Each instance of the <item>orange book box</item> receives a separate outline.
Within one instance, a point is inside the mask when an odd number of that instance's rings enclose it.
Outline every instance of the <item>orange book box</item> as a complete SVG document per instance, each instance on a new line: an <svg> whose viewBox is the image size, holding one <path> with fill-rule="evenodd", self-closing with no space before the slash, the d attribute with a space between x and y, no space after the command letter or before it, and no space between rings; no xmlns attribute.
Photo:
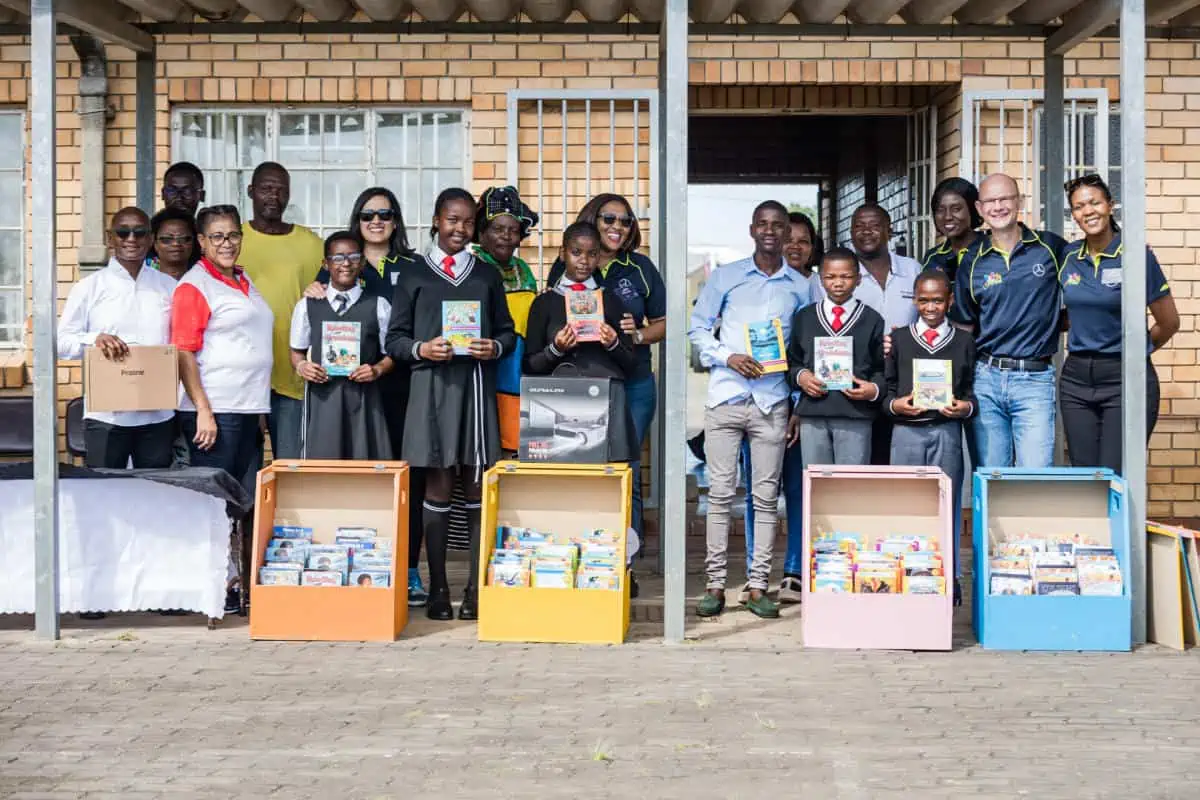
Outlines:
<svg viewBox="0 0 1200 800"><path fill-rule="evenodd" d="M275 462L258 473L251 581L250 633L251 639L311 641L394 641L408 622L407 583L409 472L407 463L327 460L284 460ZM264 562L265 552L277 523L312 528L314 544L334 544L337 527L374 527L378 536L392 538L393 556L389 587L259 585L259 571Z"/></svg>

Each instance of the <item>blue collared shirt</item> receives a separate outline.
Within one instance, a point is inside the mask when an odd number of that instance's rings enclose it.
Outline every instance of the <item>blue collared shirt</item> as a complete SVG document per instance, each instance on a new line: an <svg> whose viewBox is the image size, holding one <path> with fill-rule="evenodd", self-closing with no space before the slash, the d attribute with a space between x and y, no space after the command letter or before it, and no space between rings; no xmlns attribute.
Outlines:
<svg viewBox="0 0 1200 800"><path fill-rule="evenodd" d="M1123 247L1121 235L1117 234L1105 252L1093 257L1087 252L1085 239L1072 244L1065 259L1060 276L1064 304L1069 316L1068 350L1073 353L1120 354L1123 343L1123 328L1121 318L1121 304L1123 280ZM1147 247L1146 262L1146 299L1148 305L1170 294L1168 282L1154 254ZM1148 353L1154 345L1147 340Z"/></svg>
<svg viewBox="0 0 1200 800"><path fill-rule="evenodd" d="M860 264L861 281L852 296L880 314L884 319L886 332L898 327L906 327L917 320L918 316L914 301L914 284L923 267L916 260L891 252L891 270L884 285L880 285L864 264ZM820 282L818 270L813 272L813 301L825 300L825 292Z"/></svg>
<svg viewBox="0 0 1200 800"><path fill-rule="evenodd" d="M955 285L955 300L949 315L953 322L977 327L976 346L980 354L1021 359L1050 358L1058 348L1061 295L1058 279L1059 266L1067 244L1059 236L1046 232L1036 232L1021 224L1021 238L1010 254L995 247L991 235L985 234L970 249L961 262Z"/></svg>
<svg viewBox="0 0 1200 800"><path fill-rule="evenodd" d="M792 319L795 313L812 301L808 279L782 262L779 270L769 277L757 267L751 257L715 269L699 293L690 321L689 339L699 351L701 363L711 369L706 407L713 408L732 401L750 399L765 413L790 396L784 372L771 373L754 380L746 379L726 365L730 355L747 353L746 332L748 324L778 319L781 324L785 343L790 340ZM712 332L719 318L720 324L719 339Z"/></svg>

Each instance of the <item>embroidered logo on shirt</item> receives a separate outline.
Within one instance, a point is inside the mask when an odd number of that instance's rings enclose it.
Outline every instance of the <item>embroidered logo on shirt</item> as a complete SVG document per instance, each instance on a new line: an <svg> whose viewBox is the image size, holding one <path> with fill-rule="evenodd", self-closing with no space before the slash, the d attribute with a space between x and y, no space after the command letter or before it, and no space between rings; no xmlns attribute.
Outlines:
<svg viewBox="0 0 1200 800"><path fill-rule="evenodd" d="M1032 270L1033 274L1038 277L1043 277L1046 273L1046 269L1045 265L1041 263L1036 263L1038 264L1033 265Z"/></svg>
<svg viewBox="0 0 1200 800"><path fill-rule="evenodd" d="M637 294L632 281L628 278L622 278L617 281L616 293L623 299L629 300L635 298Z"/></svg>
<svg viewBox="0 0 1200 800"><path fill-rule="evenodd" d="M1003 279L1002 275L997 272L992 272L987 275L983 283L983 289L987 289L1001 284Z"/></svg>
<svg viewBox="0 0 1200 800"><path fill-rule="evenodd" d="M1082 275L1077 272L1072 272L1068 277L1064 284L1067 286L1075 286L1080 284L1082 280Z"/></svg>

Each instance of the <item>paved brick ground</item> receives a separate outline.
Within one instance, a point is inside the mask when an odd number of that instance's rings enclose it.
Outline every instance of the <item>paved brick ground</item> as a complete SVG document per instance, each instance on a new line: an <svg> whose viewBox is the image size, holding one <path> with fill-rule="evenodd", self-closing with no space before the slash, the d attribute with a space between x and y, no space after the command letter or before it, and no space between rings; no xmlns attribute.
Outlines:
<svg viewBox="0 0 1200 800"><path fill-rule="evenodd" d="M960 619L960 647L950 654L824 652L799 649L799 609L790 609L782 620L766 624L739 610L716 622L694 622L685 646L663 646L658 624L638 623L623 647L496 646L474 643L472 626L416 620L403 641L391 645L250 643L242 620L232 619L211 633L195 620L124 614L96 624L72 622L59 644L38 643L25 628L29 619L7 619L0 642L0 797L158 797L401 798L550 797L725 798L798 796L807 798L1034 797L1195 798L1200 774L1200 721L1196 693L1200 656L1150 647L1128 655L991 654L972 646Z"/></svg>

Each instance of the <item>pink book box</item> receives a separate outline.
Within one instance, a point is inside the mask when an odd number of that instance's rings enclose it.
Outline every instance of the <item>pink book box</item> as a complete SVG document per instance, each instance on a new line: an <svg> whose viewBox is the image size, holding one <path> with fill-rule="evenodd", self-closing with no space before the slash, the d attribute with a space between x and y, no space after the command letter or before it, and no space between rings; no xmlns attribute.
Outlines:
<svg viewBox="0 0 1200 800"><path fill-rule="evenodd" d="M804 510L802 635L804 647L854 649L950 650L952 646L952 578L954 574L950 480L939 469L925 467L845 466L812 466L804 470ZM861 533L870 542L894 533L937 537L947 577L947 592L943 595L829 593L812 591L812 539L821 532Z"/></svg>

